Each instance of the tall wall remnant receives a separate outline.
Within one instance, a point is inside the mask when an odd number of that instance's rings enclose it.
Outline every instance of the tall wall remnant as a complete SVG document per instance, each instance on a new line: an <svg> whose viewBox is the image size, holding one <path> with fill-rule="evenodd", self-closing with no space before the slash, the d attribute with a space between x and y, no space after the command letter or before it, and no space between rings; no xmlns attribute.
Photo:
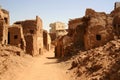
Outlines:
<svg viewBox="0 0 120 80"><path fill-rule="evenodd" d="M8 35L7 37L8 34L8 30L9 22L9 12L8 11L4 9L0 9L0 43L3 44L7 44L8 39Z"/></svg>
<svg viewBox="0 0 120 80"><path fill-rule="evenodd" d="M43 33L42 24L42 20L37 16L36 15L36 20L32 20L20 21L13 23L16 24L20 24L21 25L23 29L23 33L25 38L26 44L26 51L29 55L30 54L34 56L40 54L42 54L43 44Z"/></svg>
<svg viewBox="0 0 120 80"><path fill-rule="evenodd" d="M51 38L49 34L45 29L43 32L43 40L44 48L48 50L49 52L51 45Z"/></svg>
<svg viewBox="0 0 120 80"><path fill-rule="evenodd" d="M115 34L117 37L118 38L120 38L120 2L116 2L115 4L116 8L111 12L111 14L113 17L113 26Z"/></svg>

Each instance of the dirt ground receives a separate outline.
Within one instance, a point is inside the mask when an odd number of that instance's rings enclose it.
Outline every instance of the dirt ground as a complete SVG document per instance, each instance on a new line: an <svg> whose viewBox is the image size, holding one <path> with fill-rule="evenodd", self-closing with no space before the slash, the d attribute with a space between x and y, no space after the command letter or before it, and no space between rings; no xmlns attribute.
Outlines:
<svg viewBox="0 0 120 80"><path fill-rule="evenodd" d="M69 75L65 72L67 72L67 68L64 62L58 62L58 61L55 57L54 59L54 54L53 50L52 50L48 52L45 51L43 54L44 55L41 55L34 57L31 56L26 54L19 49L19 48L11 46L0 46L0 80L70 80Z"/></svg>
<svg viewBox="0 0 120 80"><path fill-rule="evenodd" d="M33 61L30 65L30 66L24 69L24 71L19 74L15 80L70 80L68 76L67 74L66 76L66 72L65 68L61 65L62 64L58 62L57 59L54 58L54 54L51 50L51 52L48 52L41 56L35 57L34 57Z"/></svg>
<svg viewBox="0 0 120 80"><path fill-rule="evenodd" d="M73 56L72 60L73 60L71 64L71 68L70 72L73 74L71 75L75 78L72 80L120 80L120 39L116 40L113 40L107 43L103 46L100 46L94 49L93 49L86 51L79 51L79 53L75 56Z"/></svg>

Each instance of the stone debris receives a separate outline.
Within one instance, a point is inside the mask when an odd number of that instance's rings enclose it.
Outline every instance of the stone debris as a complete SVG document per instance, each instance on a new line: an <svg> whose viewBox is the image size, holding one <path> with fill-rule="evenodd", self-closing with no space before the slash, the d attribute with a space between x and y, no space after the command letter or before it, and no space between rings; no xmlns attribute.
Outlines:
<svg viewBox="0 0 120 80"><path fill-rule="evenodd" d="M86 51L80 52L73 58L71 59L73 60L71 64L71 69L70 67L71 71L69 72L72 72L76 79L74 80L119 80L120 78L120 39L116 40L113 40L107 43L106 45L98 47L97 48Z"/></svg>
<svg viewBox="0 0 120 80"><path fill-rule="evenodd" d="M17 47L13 46L4 46L0 45L0 80L15 80L16 76L17 73L18 75L21 71L22 73L22 71L24 67L28 67L29 66L29 62L32 62L32 57L28 55L25 54L23 50Z"/></svg>

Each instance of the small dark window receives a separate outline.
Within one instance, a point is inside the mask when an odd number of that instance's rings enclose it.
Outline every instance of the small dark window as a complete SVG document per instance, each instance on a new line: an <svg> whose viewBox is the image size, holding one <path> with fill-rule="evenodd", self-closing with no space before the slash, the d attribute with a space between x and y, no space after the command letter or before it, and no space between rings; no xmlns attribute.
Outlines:
<svg viewBox="0 0 120 80"><path fill-rule="evenodd" d="M6 24L8 24L8 19L6 18L4 18Z"/></svg>
<svg viewBox="0 0 120 80"><path fill-rule="evenodd" d="M120 27L120 24L117 26Z"/></svg>
<svg viewBox="0 0 120 80"><path fill-rule="evenodd" d="M14 39L17 39L18 37L18 35L14 35Z"/></svg>
<svg viewBox="0 0 120 80"><path fill-rule="evenodd" d="M101 35L96 35L96 40L100 41L101 39Z"/></svg>
<svg viewBox="0 0 120 80"><path fill-rule="evenodd" d="M34 30L30 30L30 33L33 34L34 32Z"/></svg>

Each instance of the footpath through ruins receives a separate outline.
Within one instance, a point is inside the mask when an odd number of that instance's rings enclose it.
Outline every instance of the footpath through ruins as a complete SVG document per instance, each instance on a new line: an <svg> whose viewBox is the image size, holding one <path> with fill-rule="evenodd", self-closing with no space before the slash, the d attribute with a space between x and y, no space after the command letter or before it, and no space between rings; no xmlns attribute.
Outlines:
<svg viewBox="0 0 120 80"><path fill-rule="evenodd" d="M29 67L25 68L25 70L23 70L23 72L19 74L15 80L70 80L68 76L70 76L66 74L66 71L62 64L58 62L57 59L54 58L54 55L53 51L49 51L51 52L48 52L45 54L41 56L36 57L35 56L33 60L34 60Z"/></svg>

